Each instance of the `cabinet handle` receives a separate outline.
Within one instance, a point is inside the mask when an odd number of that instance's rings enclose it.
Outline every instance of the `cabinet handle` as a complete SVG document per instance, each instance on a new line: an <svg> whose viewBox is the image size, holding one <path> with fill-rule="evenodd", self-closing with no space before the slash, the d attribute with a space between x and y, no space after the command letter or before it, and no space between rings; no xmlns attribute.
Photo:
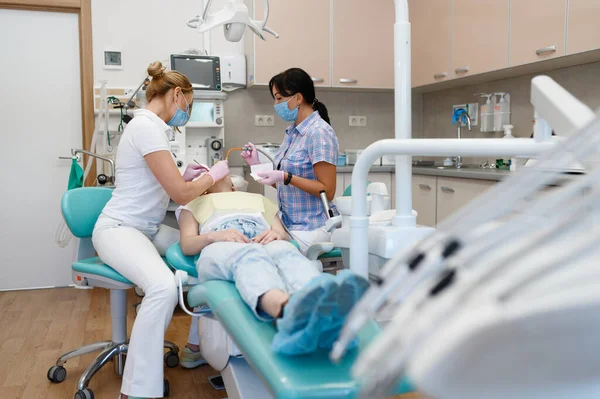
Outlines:
<svg viewBox="0 0 600 399"><path fill-rule="evenodd" d="M448 75L448 73L444 72L439 72L441 73L437 73L433 75L434 79L439 79L446 78Z"/></svg>
<svg viewBox="0 0 600 399"><path fill-rule="evenodd" d="M455 69L455 73L465 73L469 71L469 67L467 66L463 66L465 67L460 67Z"/></svg>
<svg viewBox="0 0 600 399"><path fill-rule="evenodd" d="M538 55L542 55L547 53L551 53L556 51L556 46L554 45L550 46L549 46L541 48L536 50L536 54Z"/></svg>
<svg viewBox="0 0 600 399"><path fill-rule="evenodd" d="M419 188L423 190L431 190L431 186L427 184L419 184Z"/></svg>
<svg viewBox="0 0 600 399"><path fill-rule="evenodd" d="M343 78L339 79L340 84L341 83L354 84L358 82L356 79L352 79Z"/></svg>
<svg viewBox="0 0 600 399"><path fill-rule="evenodd" d="M441 191L447 193L453 193L456 191L453 188L445 186L441 186Z"/></svg>
<svg viewBox="0 0 600 399"><path fill-rule="evenodd" d="M315 83L323 83L324 81L324 79L323 78L315 77L311 77L311 80Z"/></svg>

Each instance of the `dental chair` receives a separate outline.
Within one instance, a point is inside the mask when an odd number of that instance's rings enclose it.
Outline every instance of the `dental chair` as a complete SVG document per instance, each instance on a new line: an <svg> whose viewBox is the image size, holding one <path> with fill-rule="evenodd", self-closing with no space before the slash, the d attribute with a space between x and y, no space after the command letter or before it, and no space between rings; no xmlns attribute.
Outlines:
<svg viewBox="0 0 600 399"><path fill-rule="evenodd" d="M72 263L72 273L75 286L88 288L98 287L110 290L110 304L112 323L112 336L110 341L99 342L87 345L69 352L59 357L55 365L48 370L47 377L52 383L59 383L65 380L66 376L65 364L69 359L93 352L102 351L85 370L79 379L74 399L94 399L94 393L88 387L90 379L105 365L113 359L116 373L122 376L128 346L127 329L127 291L135 285L96 257L91 238L96 221L105 205L111 197L113 189L96 187L85 187L67 191L63 196L61 205L64 218L73 235L80 239L77 261ZM179 363L179 348L173 342L165 341L165 348L169 349L165 356L165 362L168 367L176 367ZM164 396L169 396L170 388L167 378L164 382Z"/></svg>
<svg viewBox="0 0 600 399"><path fill-rule="evenodd" d="M359 348L349 352L340 364L332 364L328 357L328 351L321 350L310 355L298 356L286 356L274 354L271 349L271 343L276 331L274 324L259 321L239 295L233 283L217 280L198 283L196 265L197 256L185 256L178 242L167 250L166 259L170 266L176 270L176 279L179 284L179 303L183 308L183 286L188 285L187 303L194 308L204 307L199 319L200 345L202 354L210 366L220 372L229 398L257 399L352 398L358 394L358 384L351 374L351 368L360 351L376 337L381 329L375 322L365 327L359 335ZM392 394L413 392L409 382L402 380ZM320 250L314 249L313 253L332 251L333 246L330 242L330 247L324 246Z"/></svg>

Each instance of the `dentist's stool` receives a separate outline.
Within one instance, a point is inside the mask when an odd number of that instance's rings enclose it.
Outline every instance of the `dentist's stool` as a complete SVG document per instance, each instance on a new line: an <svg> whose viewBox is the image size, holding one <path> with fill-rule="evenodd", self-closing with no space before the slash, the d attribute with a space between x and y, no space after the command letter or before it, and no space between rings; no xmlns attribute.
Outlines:
<svg viewBox="0 0 600 399"><path fill-rule="evenodd" d="M112 323L112 340L90 344L66 353L57 360L56 365L49 369L47 376L50 381L58 384L66 379L66 371L63 366L69 359L93 352L102 351L85 370L79 379L75 399L94 399L94 394L88 387L91 378L110 360L114 360L115 368L118 375L122 375L128 346L127 331L127 291L135 286L128 280L98 258L92 245L91 238L95 224L102 210L112 195L112 189L96 187L85 187L67 191L63 196L61 205L63 215L67 225L74 236L80 238L77 261L72 264L72 273L74 285L81 287L100 287L110 290L110 303ZM173 343L165 341L165 348L170 349L165 356L165 361L169 367L176 367L179 362L178 354L179 348ZM170 387L166 378L164 384L164 396L169 396Z"/></svg>

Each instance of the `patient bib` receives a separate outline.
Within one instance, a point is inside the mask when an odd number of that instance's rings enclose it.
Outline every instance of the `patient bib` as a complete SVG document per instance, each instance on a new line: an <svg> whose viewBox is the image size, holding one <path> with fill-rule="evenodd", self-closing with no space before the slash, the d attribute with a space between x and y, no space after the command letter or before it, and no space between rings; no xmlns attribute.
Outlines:
<svg viewBox="0 0 600 399"><path fill-rule="evenodd" d="M216 215L238 214L242 213L257 214L261 214L270 227L274 218L278 212L278 207L264 196L259 194L243 192L226 192L202 195L189 203L184 207L190 211L201 226L206 224L209 219Z"/></svg>

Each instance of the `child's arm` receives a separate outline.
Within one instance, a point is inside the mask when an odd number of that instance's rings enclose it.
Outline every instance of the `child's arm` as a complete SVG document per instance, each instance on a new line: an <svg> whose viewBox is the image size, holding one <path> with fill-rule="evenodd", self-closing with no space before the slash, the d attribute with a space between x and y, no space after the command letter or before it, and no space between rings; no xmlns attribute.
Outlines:
<svg viewBox="0 0 600 399"><path fill-rule="evenodd" d="M253 241L265 245L276 240L289 240L290 239L279 217L276 214L272 223L271 229L266 230L261 233L254 238Z"/></svg>
<svg viewBox="0 0 600 399"><path fill-rule="evenodd" d="M206 234L199 234L199 225L191 212L187 210L183 209L179 217L180 235L180 243L183 254L190 256L197 255L207 246L215 242L219 242L223 241L230 242L237 242L248 243L250 240L238 231L233 229L215 232L211 232Z"/></svg>

